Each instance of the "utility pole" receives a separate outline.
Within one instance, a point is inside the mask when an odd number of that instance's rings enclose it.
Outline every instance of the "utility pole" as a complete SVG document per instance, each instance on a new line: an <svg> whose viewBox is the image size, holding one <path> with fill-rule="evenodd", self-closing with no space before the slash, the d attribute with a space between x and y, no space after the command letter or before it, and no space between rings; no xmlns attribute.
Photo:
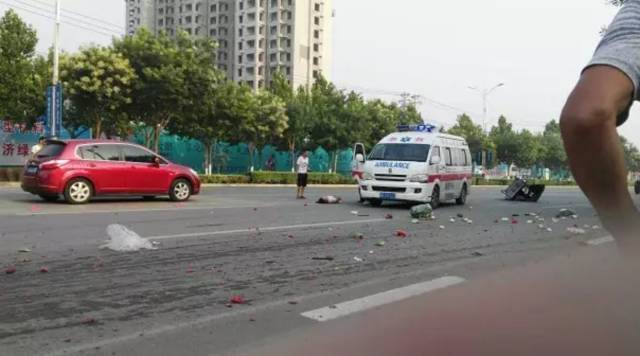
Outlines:
<svg viewBox="0 0 640 356"><path fill-rule="evenodd" d="M51 130L51 136L56 137L59 133L57 131L57 122L61 120L57 113L62 111L58 107L58 103L62 101L58 98L62 94L59 89L59 36L61 11L60 0L56 0L55 5L56 9L54 30L53 57L53 73L51 95L51 116L50 120Z"/></svg>

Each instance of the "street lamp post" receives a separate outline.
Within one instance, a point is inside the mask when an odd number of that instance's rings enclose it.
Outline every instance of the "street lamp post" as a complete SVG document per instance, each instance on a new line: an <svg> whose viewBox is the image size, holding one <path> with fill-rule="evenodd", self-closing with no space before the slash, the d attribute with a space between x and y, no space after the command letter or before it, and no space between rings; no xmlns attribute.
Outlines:
<svg viewBox="0 0 640 356"><path fill-rule="evenodd" d="M59 42L60 20L61 11L60 4L60 0L56 0L55 5L55 22L53 44L53 72L51 92L50 115L50 134L53 138L61 134L57 132L58 122L63 119L58 114L62 112L57 106L63 102L60 97L62 94L59 88Z"/></svg>
<svg viewBox="0 0 640 356"><path fill-rule="evenodd" d="M472 86L467 87L469 88L469 89L477 91L481 93L483 101L483 131L487 133L486 120L487 122L488 110L488 96L495 90L505 85L504 83L500 83L496 85L489 89L480 89L476 87Z"/></svg>

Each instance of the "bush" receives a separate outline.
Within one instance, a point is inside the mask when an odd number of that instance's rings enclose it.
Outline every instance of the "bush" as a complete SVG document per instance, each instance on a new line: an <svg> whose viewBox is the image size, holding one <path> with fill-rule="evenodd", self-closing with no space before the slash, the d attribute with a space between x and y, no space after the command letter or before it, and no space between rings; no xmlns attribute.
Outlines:
<svg viewBox="0 0 640 356"><path fill-rule="evenodd" d="M258 172L253 172L249 174L250 180L251 183L260 184L296 184L298 174L290 172L282 172L260 171ZM342 175L334 173L317 173L309 173L308 182L310 184L354 184L355 182L352 177Z"/></svg>
<svg viewBox="0 0 640 356"><path fill-rule="evenodd" d="M16 182L21 180L21 176L23 171L23 167L0 167L0 181L3 181Z"/></svg>
<svg viewBox="0 0 640 356"><path fill-rule="evenodd" d="M500 179L491 179L479 178L475 177L477 178L473 178L473 185L481 186L485 185L508 186L513 182L513 179L506 179L508 178ZM526 181L530 184L543 184L549 186L574 186L576 185L575 181L546 180L536 179L531 179Z"/></svg>
<svg viewBox="0 0 640 356"><path fill-rule="evenodd" d="M207 184L245 184L249 183L249 177L245 175L202 175L200 176L202 183Z"/></svg>

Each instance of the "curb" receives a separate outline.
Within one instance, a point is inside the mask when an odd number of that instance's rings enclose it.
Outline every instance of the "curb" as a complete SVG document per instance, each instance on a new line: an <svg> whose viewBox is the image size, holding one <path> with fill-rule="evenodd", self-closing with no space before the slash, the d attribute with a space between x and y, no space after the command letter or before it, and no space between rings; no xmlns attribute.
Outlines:
<svg viewBox="0 0 640 356"><path fill-rule="evenodd" d="M279 187L294 188L298 186L295 184L202 184L201 187L227 187L240 188L244 187L249 188L268 188ZM308 184L307 188L321 187L322 188L356 188L357 184L346 185L344 184Z"/></svg>

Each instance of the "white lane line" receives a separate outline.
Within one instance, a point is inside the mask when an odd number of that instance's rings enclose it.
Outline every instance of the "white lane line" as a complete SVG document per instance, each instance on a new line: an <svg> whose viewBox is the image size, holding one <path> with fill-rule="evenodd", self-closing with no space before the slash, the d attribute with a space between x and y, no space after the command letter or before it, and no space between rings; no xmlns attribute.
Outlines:
<svg viewBox="0 0 640 356"><path fill-rule="evenodd" d="M308 318L322 322L338 318L387 304L395 302L451 286L464 282L464 278L453 276L448 276L433 280L403 287L361 298L345 302L328 307L320 308L302 313L301 315Z"/></svg>
<svg viewBox="0 0 640 356"><path fill-rule="evenodd" d="M587 241L584 243L590 246L597 246L609 243L615 242L615 239L611 236L607 236L599 238L598 238Z"/></svg>
<svg viewBox="0 0 640 356"><path fill-rule="evenodd" d="M160 240L180 238L207 237L207 236L224 235L247 233L260 231L261 232L276 231L308 228L332 226L347 225L381 222L386 221L386 219L382 218L378 219L358 220L340 221L305 224L280 226L266 227L260 227L248 229L227 230L191 233L168 235L154 236L144 237L153 240Z"/></svg>

